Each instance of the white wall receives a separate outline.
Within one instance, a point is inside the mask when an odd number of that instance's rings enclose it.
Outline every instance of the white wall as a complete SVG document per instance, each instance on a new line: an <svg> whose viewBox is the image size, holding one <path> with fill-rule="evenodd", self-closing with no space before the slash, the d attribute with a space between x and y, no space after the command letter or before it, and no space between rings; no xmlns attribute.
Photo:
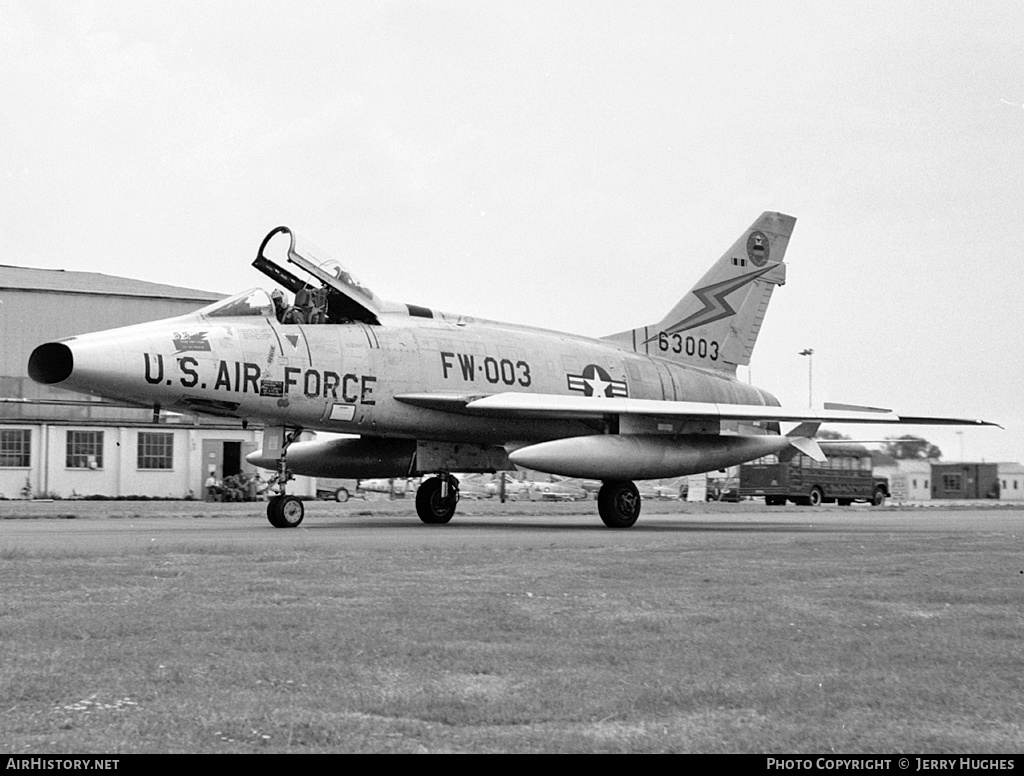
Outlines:
<svg viewBox="0 0 1024 776"><path fill-rule="evenodd" d="M1007 501L1024 501L1024 472L1019 471L1020 466L1016 464L1009 467L1000 466L998 472L998 477L1000 485L1000 500Z"/></svg>
<svg viewBox="0 0 1024 776"><path fill-rule="evenodd" d="M15 499L20 498L27 479L35 491L34 472L32 466L28 467L0 467L0 495L7 499ZM28 424L22 425L6 425L1 428L12 430L21 430L28 429L30 433L30 462L34 465L37 460L37 453L39 441L39 429Z"/></svg>
<svg viewBox="0 0 1024 776"><path fill-rule="evenodd" d="M8 429L31 429L31 467L0 468L0 492L8 499L19 498L28 478L35 496L50 495L61 498L92 495L117 496L145 496L167 498L203 497L202 483L206 476L206 463L203 459L203 440L241 441L243 454L242 471L256 471L244 461L245 453L258 448L261 443L261 432L247 429L164 425L145 427L71 425L59 424L14 424L2 426ZM103 433L103 463L100 469L67 468L67 433L70 429ZM173 464L170 470L139 470L138 465L138 442L140 432L160 432L173 434ZM311 495L314 491L310 478L298 478L289 485L289 491L298 495ZM266 480L271 473L260 470L260 475Z"/></svg>

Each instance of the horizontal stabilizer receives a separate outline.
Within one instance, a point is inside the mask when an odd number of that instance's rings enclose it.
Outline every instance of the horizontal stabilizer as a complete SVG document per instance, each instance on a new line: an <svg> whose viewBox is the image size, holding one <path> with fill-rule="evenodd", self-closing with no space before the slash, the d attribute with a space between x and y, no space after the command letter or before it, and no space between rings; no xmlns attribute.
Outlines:
<svg viewBox="0 0 1024 776"><path fill-rule="evenodd" d="M789 432L786 436L793 437L814 437L817 433L821 425L819 422L806 422L800 424Z"/></svg>
<svg viewBox="0 0 1024 776"><path fill-rule="evenodd" d="M823 462L827 460L827 457L815 440L804 436L798 436L794 437L789 437L791 445L802 453L818 462Z"/></svg>

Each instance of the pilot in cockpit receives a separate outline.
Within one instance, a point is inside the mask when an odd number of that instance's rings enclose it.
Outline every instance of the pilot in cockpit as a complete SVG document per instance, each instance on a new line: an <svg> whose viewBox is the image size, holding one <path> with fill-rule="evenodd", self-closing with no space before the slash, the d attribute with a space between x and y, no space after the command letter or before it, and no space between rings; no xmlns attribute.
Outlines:
<svg viewBox="0 0 1024 776"><path fill-rule="evenodd" d="M306 323L306 317L303 311L299 307L292 305L288 305L281 290L275 289L271 294L276 317L279 322L285 324L301 324ZM298 293L295 298L298 299Z"/></svg>
<svg viewBox="0 0 1024 776"><path fill-rule="evenodd" d="M279 289L274 289L271 294L271 298L273 303L275 315L278 321L282 323L287 310L287 306L284 301L283 294Z"/></svg>
<svg viewBox="0 0 1024 776"><path fill-rule="evenodd" d="M328 290L326 286L318 289L312 289L308 286L304 286L296 292L293 305L287 304L283 294L279 289L275 289L271 294L275 312L278 322L286 324L321 324L327 322L327 296Z"/></svg>

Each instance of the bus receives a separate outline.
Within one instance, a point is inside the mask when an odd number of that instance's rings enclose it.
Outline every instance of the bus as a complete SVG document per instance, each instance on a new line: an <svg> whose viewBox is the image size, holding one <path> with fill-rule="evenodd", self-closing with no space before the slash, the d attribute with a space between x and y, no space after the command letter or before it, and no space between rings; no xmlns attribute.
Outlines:
<svg viewBox="0 0 1024 776"><path fill-rule="evenodd" d="M833 502L846 506L856 501L867 502L877 506L883 505L890 492L887 478L873 476L871 451L860 445L829 445L826 450L828 461L818 462L803 454L796 454L788 461L780 461L778 455L770 455L740 466L739 497L763 497L768 506L782 505L789 501L797 504L814 506Z"/></svg>

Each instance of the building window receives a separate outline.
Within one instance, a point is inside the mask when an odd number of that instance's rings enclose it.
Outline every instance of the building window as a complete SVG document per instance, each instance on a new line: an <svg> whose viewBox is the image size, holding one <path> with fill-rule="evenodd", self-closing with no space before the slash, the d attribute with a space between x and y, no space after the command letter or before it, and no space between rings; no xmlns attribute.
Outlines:
<svg viewBox="0 0 1024 776"><path fill-rule="evenodd" d="M66 467L73 469L103 469L103 431L69 431L67 433L66 458Z"/></svg>
<svg viewBox="0 0 1024 776"><path fill-rule="evenodd" d="M962 477L958 474L943 474L942 477L943 490L949 492L958 492L962 490Z"/></svg>
<svg viewBox="0 0 1024 776"><path fill-rule="evenodd" d="M912 479L913 484L913 488L916 490L918 486L918 482L915 478L913 481Z"/></svg>
<svg viewBox="0 0 1024 776"><path fill-rule="evenodd" d="M139 470L169 470L173 468L173 433L157 432L139 432L138 437L137 464Z"/></svg>
<svg viewBox="0 0 1024 776"><path fill-rule="evenodd" d="M0 467L10 468L19 467L30 467L31 430L26 429L0 431Z"/></svg>

